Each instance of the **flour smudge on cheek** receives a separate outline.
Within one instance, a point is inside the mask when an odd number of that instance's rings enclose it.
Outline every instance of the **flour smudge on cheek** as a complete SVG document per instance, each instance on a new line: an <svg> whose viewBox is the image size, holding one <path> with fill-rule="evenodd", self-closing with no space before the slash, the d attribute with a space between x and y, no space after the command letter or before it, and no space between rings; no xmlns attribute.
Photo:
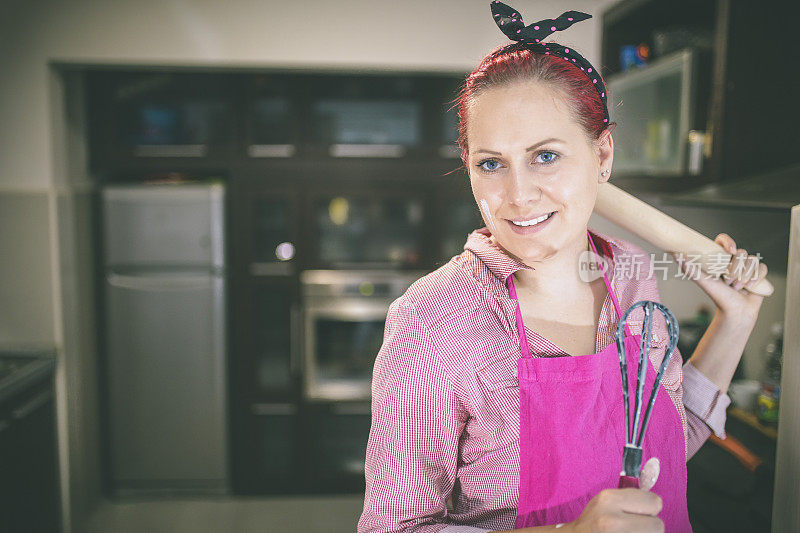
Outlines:
<svg viewBox="0 0 800 533"><path fill-rule="evenodd" d="M488 203L485 199L481 199L479 203L482 210L485 218L493 235L496 233L493 218L489 209Z"/></svg>

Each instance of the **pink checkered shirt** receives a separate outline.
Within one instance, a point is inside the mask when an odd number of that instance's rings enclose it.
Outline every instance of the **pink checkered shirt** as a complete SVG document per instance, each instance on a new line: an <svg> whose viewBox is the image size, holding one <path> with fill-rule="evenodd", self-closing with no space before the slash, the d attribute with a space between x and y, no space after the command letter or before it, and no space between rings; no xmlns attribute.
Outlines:
<svg viewBox="0 0 800 533"><path fill-rule="evenodd" d="M388 310L383 344L375 360L372 385L372 423L366 451L366 490L364 506L357 532L480 532L513 528L518 500L519 470L519 394L515 362L521 356L515 318L516 301L510 298L505 281L514 271L531 268L513 259L490 241L486 227L470 233L463 251L446 264L416 281ZM675 350L662 381L684 424L687 461L709 437L711 431L724 439L725 411L731 399L689 363L683 365L680 353ZM623 311L639 300L660 301L656 277L650 274L650 257L639 248L625 240L605 235L589 228L609 264L608 275ZM606 297L598 323L596 352L614 341L617 318L611 297ZM668 340L665 322L660 314L655 314L650 359L657 366L663 358ZM569 355L540 335L528 330L528 341L533 357ZM632 311L629 323L636 333L636 320L642 321L642 308ZM640 264L640 269L621 270L624 264ZM446 504L452 495L452 509Z"/></svg>

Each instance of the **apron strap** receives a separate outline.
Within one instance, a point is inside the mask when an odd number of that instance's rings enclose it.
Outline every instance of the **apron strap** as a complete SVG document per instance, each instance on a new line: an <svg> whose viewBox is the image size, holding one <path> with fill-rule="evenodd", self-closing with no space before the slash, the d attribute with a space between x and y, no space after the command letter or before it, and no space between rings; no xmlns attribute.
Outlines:
<svg viewBox="0 0 800 533"><path fill-rule="evenodd" d="M618 320L622 318L623 313L620 306L607 275L604 264L601 259L600 265L603 275L604 281L615 308ZM596 255L601 258L603 257L598 252L590 232L587 227L588 239L593 250ZM632 336L626 321L625 327L626 335L628 336Z"/></svg>

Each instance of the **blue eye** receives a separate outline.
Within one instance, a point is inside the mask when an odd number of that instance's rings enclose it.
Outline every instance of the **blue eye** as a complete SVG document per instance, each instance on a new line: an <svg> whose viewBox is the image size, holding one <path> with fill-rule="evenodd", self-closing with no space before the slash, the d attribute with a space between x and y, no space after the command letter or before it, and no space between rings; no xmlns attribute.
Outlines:
<svg viewBox="0 0 800 533"><path fill-rule="evenodd" d="M546 150L541 152L540 152L536 158L535 162L540 164L547 165L553 164L560 156L555 152ZM490 173L497 171L501 166L497 160L493 159L485 159L476 164L476 166L485 172ZM544 160L540 160L543 156Z"/></svg>
<svg viewBox="0 0 800 533"><path fill-rule="evenodd" d="M556 160L558 156L555 152L549 151L544 151L539 154L539 156L541 156L550 154L552 157L545 159L547 160L541 161L545 164L550 164Z"/></svg>
<svg viewBox="0 0 800 533"><path fill-rule="evenodd" d="M496 171L500 165L496 160L492 159L487 159L478 163L476 166L485 171L490 172ZM483 166L488 163L492 164L497 166L489 167Z"/></svg>

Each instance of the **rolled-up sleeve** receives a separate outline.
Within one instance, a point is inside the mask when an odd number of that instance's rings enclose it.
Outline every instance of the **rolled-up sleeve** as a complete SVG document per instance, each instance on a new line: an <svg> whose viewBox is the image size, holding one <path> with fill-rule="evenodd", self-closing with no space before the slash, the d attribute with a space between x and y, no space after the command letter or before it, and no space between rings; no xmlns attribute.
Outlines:
<svg viewBox="0 0 800 533"><path fill-rule="evenodd" d="M690 425L689 446L688 459L696 453L712 432L721 439L726 439L725 426L727 414L726 410L731 401L729 396L721 391L711 380L687 361L683 366L683 381L684 393L683 402L687 412L687 421Z"/></svg>
<svg viewBox="0 0 800 533"><path fill-rule="evenodd" d="M446 502L452 491L457 473L459 440L467 414L460 402L430 339L429 332L416 313L414 304L401 298L393 302L388 310L383 342L375 361L372 384L372 419L367 445L365 468L366 491L363 511L357 526L358 533L377 532L439 532L448 527Z"/></svg>

